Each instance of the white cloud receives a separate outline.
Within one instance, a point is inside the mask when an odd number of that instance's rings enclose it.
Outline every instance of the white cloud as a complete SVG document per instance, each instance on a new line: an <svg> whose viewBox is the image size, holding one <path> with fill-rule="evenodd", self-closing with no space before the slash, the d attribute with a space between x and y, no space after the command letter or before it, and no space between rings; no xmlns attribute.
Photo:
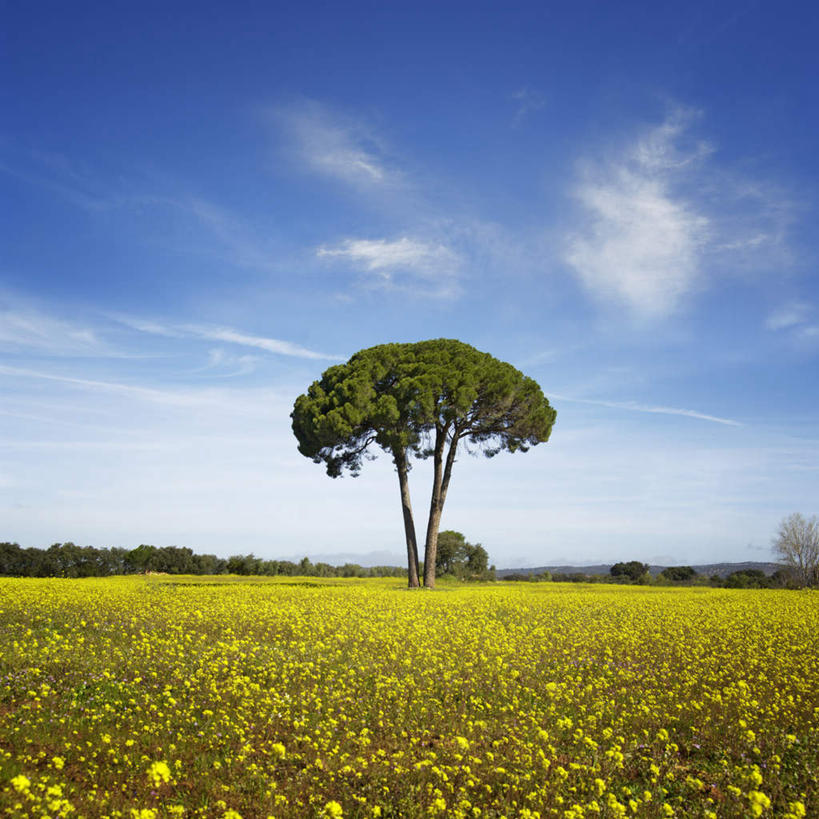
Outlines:
<svg viewBox="0 0 819 819"><path fill-rule="evenodd" d="M172 325L167 325L151 320L146 320L139 318L117 313L111 313L110 318L119 323L131 328L148 334L157 335L170 338L179 338L184 337L184 333Z"/></svg>
<svg viewBox="0 0 819 819"><path fill-rule="evenodd" d="M322 247L317 250L318 257L342 259L362 268L369 274L366 280L368 285L388 289L406 290L418 295L445 298L457 295L458 291L457 281L461 265L461 258L457 253L441 243L424 241L407 237L392 240L347 239L334 247Z"/></svg>
<svg viewBox="0 0 819 819"><path fill-rule="evenodd" d="M110 211L127 205L142 204L142 198L129 193L125 194L117 191L102 183L82 164L60 154L37 151L27 151L23 153L18 152L13 164L0 163L0 171L25 182L56 194L74 205L87 211L96 212Z"/></svg>
<svg viewBox="0 0 819 819"><path fill-rule="evenodd" d="M118 314L111 317L117 321L140 332L174 338L193 338L230 343L264 350L274 354L316 360L343 360L343 356L321 353L291 342L278 339L244 333L228 327L223 327L193 324L167 324Z"/></svg>
<svg viewBox="0 0 819 819"><path fill-rule="evenodd" d="M196 325L184 325L180 328L192 335L200 338L231 343L261 349L274 354L317 360L342 360L342 356L320 353L290 342L267 337L249 335L229 328L221 327L211 327Z"/></svg>
<svg viewBox="0 0 819 819"><path fill-rule="evenodd" d="M765 322L765 326L768 330L785 333L788 338L797 345L814 349L816 342L819 337L819 324L815 323L815 308L813 304L803 301L792 301L782 305L769 314Z"/></svg>
<svg viewBox="0 0 819 819"><path fill-rule="evenodd" d="M676 311L693 292L705 287L714 276L758 275L793 267L797 260L786 242L796 206L780 187L765 180L749 178L712 160L713 148L708 142L692 137L692 126L698 112L677 107L661 124L645 130L628 148L617 151L608 161L586 162L572 191L586 221L570 236L563 256L586 288L599 300L628 308L635 316L659 319Z"/></svg>
<svg viewBox="0 0 819 819"><path fill-rule="evenodd" d="M170 200L169 204L192 216L203 226L226 248L229 259L234 263L242 267L269 272L274 272L280 269L278 259L280 254L274 242L262 239L242 220L227 210L209 201L195 197L190 199Z"/></svg>
<svg viewBox="0 0 819 819"><path fill-rule="evenodd" d="M214 400L221 400L221 393L211 390L169 390L110 381L74 377L13 366L0 365L0 375L16 378L33 379L60 383L84 389L124 395L134 399L138 399L152 403L179 406L192 407L214 402Z"/></svg>
<svg viewBox="0 0 819 819"><path fill-rule="evenodd" d="M811 304L796 301L781 306L772 312L768 317L765 323L767 329L776 331L791 328L805 323L812 312Z"/></svg>
<svg viewBox="0 0 819 819"><path fill-rule="evenodd" d="M709 238L709 219L693 205L675 192L675 179L708 153L708 147L701 143L686 151L679 148L677 143L690 117L678 112L646 133L631 149L604 167L588 167L573 193L590 217L586 228L569 239L566 259L587 289L597 298L623 303L635 313L645 317L658 317L670 314L697 284L700 276L700 255Z"/></svg>
<svg viewBox="0 0 819 819"><path fill-rule="evenodd" d="M697 141L683 148L679 144L693 120L698 116L696 111L676 107L660 125L650 129L638 140L632 154L632 158L636 165L648 172L671 171L693 165L713 152L712 146L705 141Z"/></svg>
<svg viewBox="0 0 819 819"><path fill-rule="evenodd" d="M232 354L222 348L214 348L209 351L207 364L195 371L213 376L224 378L247 375L255 371L260 360L259 356L249 354L239 355Z"/></svg>
<svg viewBox="0 0 819 819"><path fill-rule="evenodd" d="M534 112L543 108L546 103L545 99L541 93L529 87L524 87L512 94L512 100L516 103L517 107L512 122L512 128L520 126L530 113Z"/></svg>
<svg viewBox="0 0 819 819"><path fill-rule="evenodd" d="M13 302L9 299L0 299L0 346L13 349L28 349L50 354L79 356L88 355L98 355L110 352L104 343L93 330L85 326L48 315L27 305Z"/></svg>
<svg viewBox="0 0 819 819"><path fill-rule="evenodd" d="M313 101L309 101L299 105L278 109L275 113L275 118L291 139L296 153L312 170L354 185L370 187L397 183L401 175L389 160L383 143L374 130L362 121L340 115Z"/></svg>
<svg viewBox="0 0 819 819"><path fill-rule="evenodd" d="M174 180L153 174L148 178L137 177L117 186L98 180L85 169L77 170L71 161L59 155L38 153L33 155L36 172L18 171L0 163L0 173L7 173L56 193L78 207L91 212L122 210L140 216L150 213L163 220L163 225L184 252L214 253L203 241L190 242L190 234L193 226L203 229L220 247L220 254L236 266L269 272L281 271L282 242L270 237L269 228L263 231L235 213L207 199L189 194L167 192L179 186ZM148 185L161 187L165 193L139 192ZM185 222L177 227L174 215L181 215Z"/></svg>
<svg viewBox="0 0 819 819"><path fill-rule="evenodd" d="M662 414L689 417L731 426L742 426L742 423L735 420L719 417L693 410L661 406L641 404L637 402L622 402L576 398L550 393L550 396L556 399L573 403L578 403L653 414Z"/></svg>

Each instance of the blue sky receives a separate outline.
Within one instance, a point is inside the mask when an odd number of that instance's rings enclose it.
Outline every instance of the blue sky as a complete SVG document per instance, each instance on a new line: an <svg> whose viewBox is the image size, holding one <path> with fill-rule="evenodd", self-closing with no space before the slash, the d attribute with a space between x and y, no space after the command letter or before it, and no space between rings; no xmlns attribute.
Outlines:
<svg viewBox="0 0 819 819"><path fill-rule="evenodd" d="M367 464L360 478L335 480L297 453L288 418L294 398L329 365L375 343L456 337L513 364L538 381L559 412L552 440L524 455L458 459L442 524L484 544L499 567L641 559L667 563L770 559L770 539L785 514L819 512L819 295L816 224L819 190L818 8L812 3L263 3L10 3L4 3L0 192L3 210L0 297L0 538L38 547L65 540L98 545L176 544L221 554L401 562L403 541L397 482L387 457ZM422 462L412 471L413 504L421 527L429 497L429 466Z"/></svg>

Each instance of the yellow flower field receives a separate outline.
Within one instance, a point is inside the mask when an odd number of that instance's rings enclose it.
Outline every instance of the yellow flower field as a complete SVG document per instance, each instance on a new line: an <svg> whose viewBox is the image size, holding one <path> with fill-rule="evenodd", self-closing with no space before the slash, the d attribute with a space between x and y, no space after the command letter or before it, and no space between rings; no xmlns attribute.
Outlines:
<svg viewBox="0 0 819 819"><path fill-rule="evenodd" d="M476 816L485 817L690 817L819 816L819 597L816 593L547 584L446 586L435 592L407 592L399 582L152 577L75 580L0 579L0 814L17 817L321 817Z"/></svg>

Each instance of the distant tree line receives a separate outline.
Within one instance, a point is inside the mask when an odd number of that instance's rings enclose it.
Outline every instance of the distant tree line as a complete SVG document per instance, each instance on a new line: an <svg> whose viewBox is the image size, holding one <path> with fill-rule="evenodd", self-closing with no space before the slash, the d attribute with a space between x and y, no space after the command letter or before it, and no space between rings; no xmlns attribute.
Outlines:
<svg viewBox="0 0 819 819"><path fill-rule="evenodd" d="M283 560L265 560L250 554L221 558L211 554L196 554L190 548L173 546L158 547L144 544L130 550L116 547L100 548L89 546L82 547L70 542L54 544L46 549L24 548L15 543L0 543L0 576L29 577L64 577L73 578L136 574L149 572L175 574L215 575L224 574L278 576L363 577L406 577L407 568L387 566L365 567L350 562L337 567L323 562L313 563L306 557L298 562Z"/></svg>
<svg viewBox="0 0 819 819"><path fill-rule="evenodd" d="M15 543L0 543L0 576L31 577L63 577L74 578L151 573L208 575L305 576L328 577L407 577L407 567L386 566L366 567L350 562L336 566L323 562L313 563L307 556L297 562L285 560L266 560L251 554L221 558L211 554L196 554L190 548L173 546L159 547L143 544L133 549L81 547L71 542L56 543L46 549L24 548ZM448 530L440 534L440 545L437 556L437 573L445 578L463 580L495 580L495 566L488 567L488 554L480 544L469 544L461 533Z"/></svg>
<svg viewBox="0 0 819 819"><path fill-rule="evenodd" d="M540 573L517 573L505 575L502 579L510 581L604 582L649 585L706 585L730 588L819 588L819 517L806 518L798 512L783 519L773 540L773 550L780 560L781 567L769 575L761 570L748 568L737 570L724 577L718 574L703 577L690 566L676 566L664 568L655 578L650 574L649 565L639 561L619 562L611 566L608 575L583 573L552 573L548 571Z"/></svg>
<svg viewBox="0 0 819 819"><path fill-rule="evenodd" d="M610 567L609 574L592 574L580 572L564 573L552 573L548 571L540 573L517 573L505 575L502 579L508 581L604 583L661 586L705 586L731 588L798 588L802 585L792 571L785 567L769 575L758 569L744 569L735 571L724 577L718 574L708 576L699 573L690 566L674 566L665 568L655 576L650 575L648 564L637 561L617 563Z"/></svg>

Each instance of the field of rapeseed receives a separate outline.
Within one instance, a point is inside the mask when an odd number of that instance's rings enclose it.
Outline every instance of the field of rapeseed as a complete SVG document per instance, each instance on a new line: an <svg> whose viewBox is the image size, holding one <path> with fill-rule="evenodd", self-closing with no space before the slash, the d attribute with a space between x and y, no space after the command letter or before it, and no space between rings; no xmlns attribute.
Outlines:
<svg viewBox="0 0 819 819"><path fill-rule="evenodd" d="M169 578L158 576L87 580L0 580L0 815L23 817L317 817L479 816L484 817L673 817L819 816L819 595L814 593L531 584L444 587L436 592L407 592L398 581L314 581Z"/></svg>

